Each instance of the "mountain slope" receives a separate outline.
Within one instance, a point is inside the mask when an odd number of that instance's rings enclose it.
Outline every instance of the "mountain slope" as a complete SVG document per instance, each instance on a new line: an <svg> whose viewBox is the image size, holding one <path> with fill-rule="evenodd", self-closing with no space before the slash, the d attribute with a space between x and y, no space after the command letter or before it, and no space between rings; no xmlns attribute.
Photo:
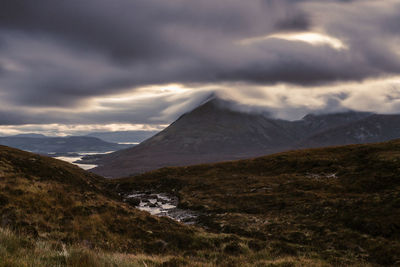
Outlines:
<svg viewBox="0 0 400 267"><path fill-rule="evenodd" d="M353 123L338 126L318 133L311 136L302 142L301 147L316 147L351 144L370 143L379 142L399 138L400 134L400 115L390 115L372 114Z"/></svg>
<svg viewBox="0 0 400 267"><path fill-rule="evenodd" d="M302 119L294 122L270 118L262 114L256 113L248 113L235 110L230 102L214 98L188 113L182 116L168 127L153 137L132 148L101 156L88 157L84 158L83 163L93 163L99 165L91 171L107 177L118 177L136 174L166 166L182 166L201 163L206 163L254 157L297 148L301 146L301 141L306 139L315 134L321 132L351 123L370 116L370 113L350 112L338 114L316 115L309 115Z"/></svg>
<svg viewBox="0 0 400 267"><path fill-rule="evenodd" d="M87 136L96 137L108 142L119 143L139 143L145 140L158 133L158 131L143 131L137 130L139 131L125 131L103 132L94 132L87 135Z"/></svg>
<svg viewBox="0 0 400 267"><path fill-rule="evenodd" d="M190 164L212 162L243 158L271 153L290 148L289 144L294 143L290 133L286 131L279 121L271 119L261 115L243 113L229 109L221 101L213 100L202 105L191 112L182 116L163 131L153 137L130 149L119 151L103 157L96 164L102 165L92 170L105 176L122 176L146 171L165 166L182 166Z"/></svg>

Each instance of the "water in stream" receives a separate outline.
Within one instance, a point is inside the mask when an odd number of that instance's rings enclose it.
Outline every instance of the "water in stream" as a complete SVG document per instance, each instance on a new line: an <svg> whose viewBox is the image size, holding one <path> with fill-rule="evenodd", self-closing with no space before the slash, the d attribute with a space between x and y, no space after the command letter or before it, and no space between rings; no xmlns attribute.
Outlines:
<svg viewBox="0 0 400 267"><path fill-rule="evenodd" d="M164 193L135 192L133 192L126 196L124 200L135 204L136 208L150 213L157 216L166 216L173 219L187 224L194 224L197 216L193 211L181 209L177 207L179 202L178 198Z"/></svg>

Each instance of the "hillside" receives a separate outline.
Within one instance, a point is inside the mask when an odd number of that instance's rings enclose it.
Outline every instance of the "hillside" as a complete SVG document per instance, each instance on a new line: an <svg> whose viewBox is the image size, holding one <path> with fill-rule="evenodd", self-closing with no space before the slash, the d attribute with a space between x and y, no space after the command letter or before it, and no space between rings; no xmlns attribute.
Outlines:
<svg viewBox="0 0 400 267"><path fill-rule="evenodd" d="M144 248L146 243L151 242L158 238L165 237L172 234L168 229L179 230L183 232L191 232L172 221L151 217L143 212L138 211L121 202L117 196L106 191L102 186L106 183L103 178L82 170L74 165L50 158L40 156L6 147L0 146L0 185L1 189L0 198L1 203L0 210L2 227L8 226L25 232L34 236L52 240L60 240L67 243L83 242L85 240L95 246L101 248L124 250ZM153 235L147 235L145 231L152 231ZM166 229L157 229L164 225Z"/></svg>
<svg viewBox="0 0 400 267"><path fill-rule="evenodd" d="M89 256L96 258L101 251L105 253L122 253L145 254L150 256L142 257L147 263L168 261L194 250L203 251L218 249L212 242L222 239L229 236L215 236L209 235L200 230L185 226L170 219L150 216L148 213L137 210L121 201L119 196L104 189L105 179L85 171L73 165L58 160L29 153L6 147L0 145L0 219L2 230L0 228L0 266L23 266L37 262L37 266L62 266L71 259L62 253L67 247L84 258ZM166 257L152 259L151 255L159 255L160 253ZM11 233L7 229L20 234L21 238ZM80 265L78 260L75 266L89 266L84 264ZM221 240L218 246L223 245L225 241ZM32 262L25 255L31 255Z"/></svg>
<svg viewBox="0 0 400 267"><path fill-rule="evenodd" d="M362 266L375 265L396 265L400 263L400 140L380 144L360 145L293 151L253 159L206 165L166 168L129 178L110 180L110 187L123 194L132 190L146 190L153 189L178 195L180 207L196 210L202 214L199 219L199 224L215 233L233 233L253 240L250 246L261 249L266 247L287 255L301 255L308 253L333 265L345 266L363 262Z"/></svg>
<svg viewBox="0 0 400 267"><path fill-rule="evenodd" d="M233 103L216 98L213 98L191 111L183 115L173 123L161 132L132 148L101 156L89 156L84 158L82 163L94 164L99 165L91 171L106 177L119 177L137 174L167 166L182 166L194 164L207 163L255 157L299 148L320 147L330 145L351 144L384 141L400 137L400 133L394 124L391 129L390 123L371 139L344 138L340 135L345 135L350 127L356 131L364 128L375 127L373 122L363 126L362 122L369 122L375 117L370 113L352 111L332 114L308 115L297 121L287 121L268 117L264 114L244 112ZM386 119L386 115L379 115L378 121L383 123ZM394 115L395 120L400 120L400 116Z"/></svg>
<svg viewBox="0 0 400 267"><path fill-rule="evenodd" d="M71 164L6 147L0 147L0 219L0 266L25 266L31 264L38 266L365 266L396 265L400 263L400 140L387 143L326 148L287 152L253 159L185 167L175 167L165 168L138 176L120 179L105 179L82 170ZM180 209L190 210L198 214L195 226L187 226L164 217L154 217L127 204L127 196L138 193L149 194L168 194L178 197Z"/></svg>
<svg viewBox="0 0 400 267"><path fill-rule="evenodd" d="M108 142L119 143L139 143L145 140L158 133L158 131L151 131L138 130L134 131L125 131L103 132L96 132L90 133L86 136L96 137Z"/></svg>
<svg viewBox="0 0 400 267"><path fill-rule="evenodd" d="M115 266L242 266L285 264L303 266L326 266L325 260L315 259L307 254L297 256L278 251L271 250L270 246L263 248L253 247L252 238L230 234L209 232L199 227L185 225L164 217L155 217L146 212L137 210L112 191L108 180L88 172L68 163L3 146L0 147L0 266L80 266L84 267Z"/></svg>
<svg viewBox="0 0 400 267"><path fill-rule="evenodd" d="M4 137L0 137L0 145L8 146L40 154L47 154L52 153L63 154L73 152L103 152L119 150L130 147L130 145L123 145L107 142L95 137L76 136L64 137L49 137L42 135L36 135L28 134L26 135L20 135Z"/></svg>

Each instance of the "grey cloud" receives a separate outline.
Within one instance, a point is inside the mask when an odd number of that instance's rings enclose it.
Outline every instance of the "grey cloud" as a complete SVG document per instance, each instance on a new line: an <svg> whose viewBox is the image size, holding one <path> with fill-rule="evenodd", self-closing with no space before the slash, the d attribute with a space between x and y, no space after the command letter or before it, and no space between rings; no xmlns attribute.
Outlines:
<svg viewBox="0 0 400 267"><path fill-rule="evenodd" d="M275 27L280 30L287 31L304 31L308 30L311 26L311 22L310 19L307 15L299 13L293 17L291 17L285 18L279 21L275 24Z"/></svg>
<svg viewBox="0 0 400 267"><path fill-rule="evenodd" d="M114 103L116 102L105 103L101 103L101 108L109 110L106 112L99 112L98 110L75 112L68 110L61 110L43 111L34 107L16 108L0 108L0 125L13 125L36 124L64 124L68 125L73 124L111 124L115 123L126 124L150 124L154 125L167 124L176 119L185 112L198 105L210 95L210 91L206 90L200 90L176 96L171 95L167 96L156 96L132 102Z"/></svg>
<svg viewBox="0 0 400 267"><path fill-rule="evenodd" d="M8 98L18 104L37 106L68 106L81 103L82 98L114 93L132 87L148 84L179 82L202 82L219 81L220 73L232 63L228 59L236 55L220 52L225 50L235 54L241 51L233 46L234 41L249 37L268 34L276 30L276 23L284 23L287 27L298 28L303 26L305 19L299 18L306 15L291 3L284 1L254 1L250 2L225 0L217 2L209 0L205 1L117 0L62 1L42 0L33 2L28 0L7 0L2 3L2 15L0 19L0 55L24 67L25 71L12 71L4 81L0 81L0 86L9 92ZM109 71L101 71L96 75L96 68ZM293 15L296 19L290 22L283 22L290 20ZM27 58L27 53L36 55ZM46 47L51 46L51 52Z"/></svg>
<svg viewBox="0 0 400 267"><path fill-rule="evenodd" d="M400 74L400 60L396 51L400 5L394 1L343 1L265 0L244 1L240 0L200 1L170 0L88 0L84 1L24 0L4 0L1 5L2 13L0 17L0 87L2 100L14 106L17 112L19 106L36 109L36 115L9 115L0 124L37 122L41 107L80 107L94 97L110 95L146 85L172 83L208 83L241 82L251 84L273 85L279 83L289 83L306 86L313 86L344 81L361 81L365 79ZM134 108L112 107L107 114L82 114L78 116L65 113L48 117L43 121L78 122L100 121L149 122L150 118L161 118L168 105L178 105L182 99L170 102L160 99L153 112L148 107ZM239 40L281 32L304 31L318 28L344 41L349 49L339 51L327 46L312 46L306 43L271 39L245 46L238 45Z"/></svg>

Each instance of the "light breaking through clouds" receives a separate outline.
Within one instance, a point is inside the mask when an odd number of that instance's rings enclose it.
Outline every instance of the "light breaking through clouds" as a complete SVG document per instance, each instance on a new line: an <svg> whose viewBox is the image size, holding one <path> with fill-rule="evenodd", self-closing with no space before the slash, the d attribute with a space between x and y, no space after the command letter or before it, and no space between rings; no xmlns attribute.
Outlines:
<svg viewBox="0 0 400 267"><path fill-rule="evenodd" d="M205 1L179 0L88 0L84 1L22 0L4 0L1 5L0 28L0 126L0 133L32 131L58 134L83 132L100 129L116 130L137 128L160 129L185 112L193 108L212 92L241 103L243 109L268 111L272 116L288 119L297 119L309 112L330 112L350 109L388 113L400 113L399 99L400 61L400 0L338 0L326 1L304 0L261 0L247 1L233 0Z"/></svg>

